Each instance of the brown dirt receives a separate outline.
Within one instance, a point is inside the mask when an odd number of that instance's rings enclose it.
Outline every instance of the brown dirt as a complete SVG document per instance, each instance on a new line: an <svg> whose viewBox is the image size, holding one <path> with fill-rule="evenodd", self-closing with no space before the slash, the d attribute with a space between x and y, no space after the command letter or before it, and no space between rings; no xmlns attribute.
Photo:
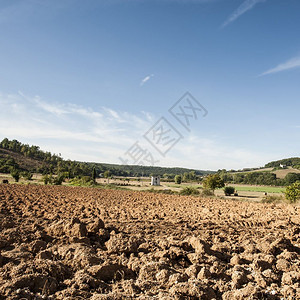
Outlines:
<svg viewBox="0 0 300 300"><path fill-rule="evenodd" d="M0 185L0 299L155 299L300 299L300 208L296 206L241 202L229 200L167 195L128 191L119 191L60 186L8 185Z"/></svg>

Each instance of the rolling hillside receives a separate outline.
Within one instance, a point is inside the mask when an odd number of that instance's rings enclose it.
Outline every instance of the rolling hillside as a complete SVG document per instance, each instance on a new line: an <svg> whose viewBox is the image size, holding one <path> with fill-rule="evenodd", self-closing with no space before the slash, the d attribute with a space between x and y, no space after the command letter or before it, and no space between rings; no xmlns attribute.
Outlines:
<svg viewBox="0 0 300 300"><path fill-rule="evenodd" d="M300 173L300 170L298 169L296 169L292 167L288 167L287 169L280 169L272 172L275 174L276 174L277 178L278 178L282 179L286 177L287 174L292 173Z"/></svg>
<svg viewBox="0 0 300 300"><path fill-rule="evenodd" d="M153 174L161 176L165 174L172 174L174 175L188 173L194 171L196 175L201 176L215 172L211 171L197 170L192 169L175 167L144 166L132 165L123 165L103 163L82 162L67 160L65 160L59 156L43 151L37 146L31 146L20 142L16 140L12 140L4 139L0 144L0 172L9 173L11 168L41 173L54 173L69 172L71 176L90 176L94 167L96 170L97 174L99 174L109 170L111 175L120 176L149 176Z"/></svg>
<svg viewBox="0 0 300 300"><path fill-rule="evenodd" d="M14 161L17 167L18 165L20 169L31 171L35 171L45 167L49 167L49 163L25 156L20 153L15 152L11 150L0 148L0 159L2 162L12 160L12 165Z"/></svg>
<svg viewBox="0 0 300 300"><path fill-rule="evenodd" d="M276 174L276 177L280 179L284 179L287 174L292 173L300 173L300 169L292 168L294 167L280 168L275 168L269 167L267 168L258 169L254 169L247 171L230 172L232 173L230 174L247 174L255 172L267 172L271 173Z"/></svg>

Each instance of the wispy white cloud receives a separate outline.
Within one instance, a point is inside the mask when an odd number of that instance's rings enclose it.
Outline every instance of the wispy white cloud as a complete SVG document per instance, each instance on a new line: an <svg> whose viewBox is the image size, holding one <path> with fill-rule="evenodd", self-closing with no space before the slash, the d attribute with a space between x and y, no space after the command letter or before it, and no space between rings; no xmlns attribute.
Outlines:
<svg viewBox="0 0 300 300"><path fill-rule="evenodd" d="M253 8L254 8L255 5L261 2L265 2L267 0L245 0L228 18L223 24L222 27L226 27L228 25L233 22L245 13Z"/></svg>
<svg viewBox="0 0 300 300"><path fill-rule="evenodd" d="M161 166L177 166L203 169L238 168L248 166L252 167L265 160L260 156L235 146L225 145L215 137L206 138L196 135L186 135L183 141L179 142L164 158L143 138L143 134L157 121L158 117L148 112L143 111L138 114L115 110L107 107L102 107L97 110L70 103L58 103L46 101L39 96L29 97L21 93L14 95L5 95L0 93L0 139L6 137L11 139L15 138L25 143L39 145L42 149L56 153L62 153L63 158L86 161L121 163L118 157L124 157L125 153L137 140L143 149L150 151Z"/></svg>
<svg viewBox="0 0 300 300"><path fill-rule="evenodd" d="M142 86L153 77L154 77L154 74L152 74L147 76L141 80L140 85Z"/></svg>
<svg viewBox="0 0 300 300"><path fill-rule="evenodd" d="M293 69L298 68L300 67L300 56L296 57L295 57L285 62L280 64L275 67L268 70L259 75L259 76L263 76L266 75L276 73Z"/></svg>
<svg viewBox="0 0 300 300"><path fill-rule="evenodd" d="M20 92L19 94L11 95L4 95L0 93L0 137L18 138L21 141L39 145L46 150L63 153L64 157L74 159L116 162L116 158L141 136L148 128L151 124L143 111L137 115L132 114L128 112L116 111L110 108L103 107L96 111L91 108L87 108L71 103L50 103L37 96L33 97L29 97Z"/></svg>

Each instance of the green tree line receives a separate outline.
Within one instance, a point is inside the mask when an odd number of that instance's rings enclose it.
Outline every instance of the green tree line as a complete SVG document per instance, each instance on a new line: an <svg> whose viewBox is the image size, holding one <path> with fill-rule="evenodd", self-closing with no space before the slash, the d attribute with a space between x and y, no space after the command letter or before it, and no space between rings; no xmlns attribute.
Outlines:
<svg viewBox="0 0 300 300"><path fill-rule="evenodd" d="M38 166L26 167L11 157L0 157L0 172L5 173L9 173L13 170L33 172L44 174L54 174L58 175L63 173L67 178L71 178L87 176L92 176L93 179L102 175L107 171L109 171L110 176L139 177L147 177L153 175L174 179L175 175L183 175L183 181L188 180L195 180L200 177L213 172L207 171L194 170L185 168L169 168L152 166L122 165L102 163L91 163L65 160L59 155L49 152L41 150L39 146L24 144L16 140L11 140L4 138L0 144L0 148L12 151L21 155L39 162Z"/></svg>

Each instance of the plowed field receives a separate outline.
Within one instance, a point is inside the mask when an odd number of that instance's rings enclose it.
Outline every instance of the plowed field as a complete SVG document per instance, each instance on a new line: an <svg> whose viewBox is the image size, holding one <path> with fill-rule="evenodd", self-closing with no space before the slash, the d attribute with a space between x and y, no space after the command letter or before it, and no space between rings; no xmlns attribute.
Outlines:
<svg viewBox="0 0 300 300"><path fill-rule="evenodd" d="M10 185L0 185L0 299L190 299L300 299L300 207L282 204L278 205L205 198L137 192L61 186Z"/></svg>

